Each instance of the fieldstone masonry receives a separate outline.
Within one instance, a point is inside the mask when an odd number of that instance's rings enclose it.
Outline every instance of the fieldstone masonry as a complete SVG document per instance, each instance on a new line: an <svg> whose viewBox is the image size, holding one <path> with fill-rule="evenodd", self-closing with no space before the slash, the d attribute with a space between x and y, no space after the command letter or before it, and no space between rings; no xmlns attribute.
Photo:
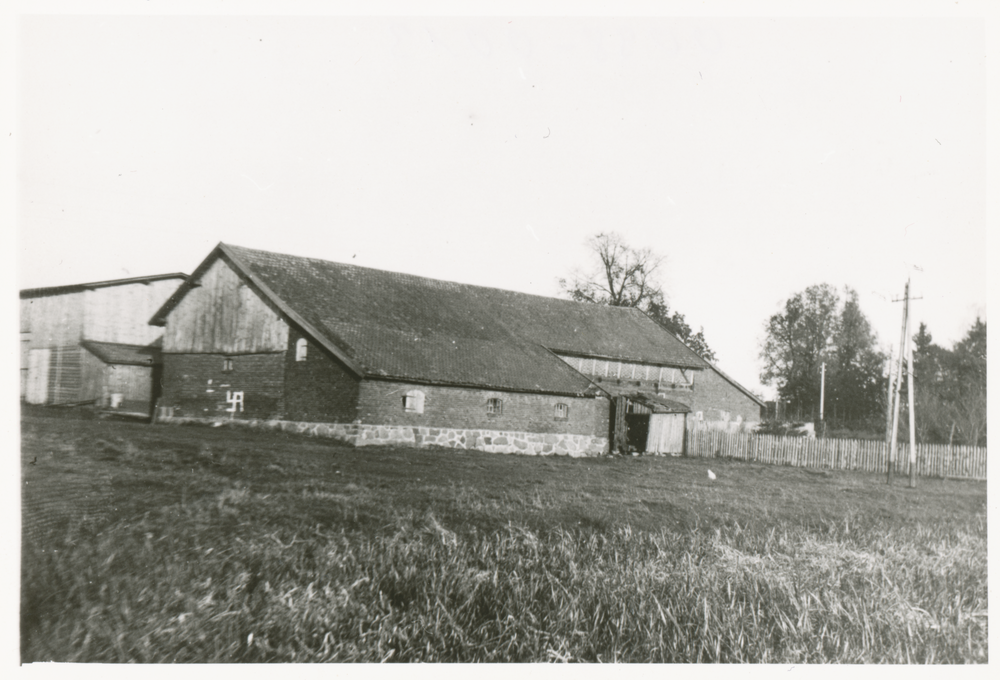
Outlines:
<svg viewBox="0 0 1000 680"><path fill-rule="evenodd" d="M570 434L555 434L425 427L421 426L386 426L356 423L321 423L256 419L223 419L174 416L171 408L160 408L155 422L175 424L195 423L212 424L222 423L255 429L277 430L333 439L355 446L378 445L400 445L418 447L433 446L501 453L512 453L528 455L568 455L572 457L588 457L604 455L609 451L608 438Z"/></svg>

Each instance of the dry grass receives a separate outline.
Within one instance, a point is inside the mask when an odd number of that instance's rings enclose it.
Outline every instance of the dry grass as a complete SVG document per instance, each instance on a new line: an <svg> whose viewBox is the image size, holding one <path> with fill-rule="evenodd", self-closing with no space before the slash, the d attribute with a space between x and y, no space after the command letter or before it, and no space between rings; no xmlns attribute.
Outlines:
<svg viewBox="0 0 1000 680"><path fill-rule="evenodd" d="M163 427L32 417L22 419L25 497L22 593L22 657L24 661L324 661L947 662L987 661L986 484L925 480L916 491L856 473L811 474L804 470L712 461L717 481L708 481L705 461L677 459L572 460L402 449L349 449L314 440L213 429Z"/></svg>

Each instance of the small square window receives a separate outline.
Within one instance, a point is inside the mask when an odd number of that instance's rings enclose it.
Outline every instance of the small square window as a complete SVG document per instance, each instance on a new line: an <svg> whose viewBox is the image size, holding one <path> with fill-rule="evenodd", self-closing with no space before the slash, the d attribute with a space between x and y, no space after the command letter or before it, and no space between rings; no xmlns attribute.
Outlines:
<svg viewBox="0 0 1000 680"><path fill-rule="evenodd" d="M424 394L418 390L412 390L403 395L403 407L405 412L423 413L424 407Z"/></svg>
<svg viewBox="0 0 1000 680"><path fill-rule="evenodd" d="M555 420L564 420L568 419L568 405L564 403L557 403L555 406Z"/></svg>
<svg viewBox="0 0 1000 680"><path fill-rule="evenodd" d="M498 398L492 398L487 400L487 407L486 411L488 415L502 415L502 400Z"/></svg>
<svg viewBox="0 0 1000 680"><path fill-rule="evenodd" d="M233 371L233 359L229 358L225 358L223 361L223 366L222 371L227 373Z"/></svg>

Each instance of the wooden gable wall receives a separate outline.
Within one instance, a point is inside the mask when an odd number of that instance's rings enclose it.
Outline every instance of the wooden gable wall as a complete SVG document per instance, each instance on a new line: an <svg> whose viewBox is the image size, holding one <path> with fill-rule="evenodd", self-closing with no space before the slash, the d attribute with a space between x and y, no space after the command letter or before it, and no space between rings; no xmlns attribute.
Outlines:
<svg viewBox="0 0 1000 680"><path fill-rule="evenodd" d="M27 335L30 348L46 348L75 345L82 339L83 321L84 314L83 291L65 294L21 299L21 333Z"/></svg>
<svg viewBox="0 0 1000 680"><path fill-rule="evenodd" d="M101 287L83 293L85 309L83 335L84 339L131 344L144 345L154 342L162 334L162 329L149 324L149 319L182 283L179 279L167 279L158 281Z"/></svg>
<svg viewBox="0 0 1000 680"><path fill-rule="evenodd" d="M219 258L202 274L197 283L168 314L163 336L163 351L170 353L207 353L240 354L285 351L288 340L288 325L229 265L223 258Z"/></svg>

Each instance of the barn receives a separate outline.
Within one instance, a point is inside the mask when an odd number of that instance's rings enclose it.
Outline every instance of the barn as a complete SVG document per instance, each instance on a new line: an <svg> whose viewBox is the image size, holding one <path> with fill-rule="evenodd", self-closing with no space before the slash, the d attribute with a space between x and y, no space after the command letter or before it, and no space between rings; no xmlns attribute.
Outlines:
<svg viewBox="0 0 1000 680"><path fill-rule="evenodd" d="M162 328L163 388L155 418L161 422L231 422L332 437L356 445L398 443L538 454L600 455L612 449L680 453L688 420L719 412L742 422L758 421L761 403L638 310L600 306L219 244L149 321Z"/></svg>
<svg viewBox="0 0 1000 680"><path fill-rule="evenodd" d="M155 396L160 366L158 342L163 329L148 325L149 317L161 306L186 278L184 274L174 273L54 287L20 290L21 372L21 398L31 404L64 405L90 404L106 409L149 416Z"/></svg>

